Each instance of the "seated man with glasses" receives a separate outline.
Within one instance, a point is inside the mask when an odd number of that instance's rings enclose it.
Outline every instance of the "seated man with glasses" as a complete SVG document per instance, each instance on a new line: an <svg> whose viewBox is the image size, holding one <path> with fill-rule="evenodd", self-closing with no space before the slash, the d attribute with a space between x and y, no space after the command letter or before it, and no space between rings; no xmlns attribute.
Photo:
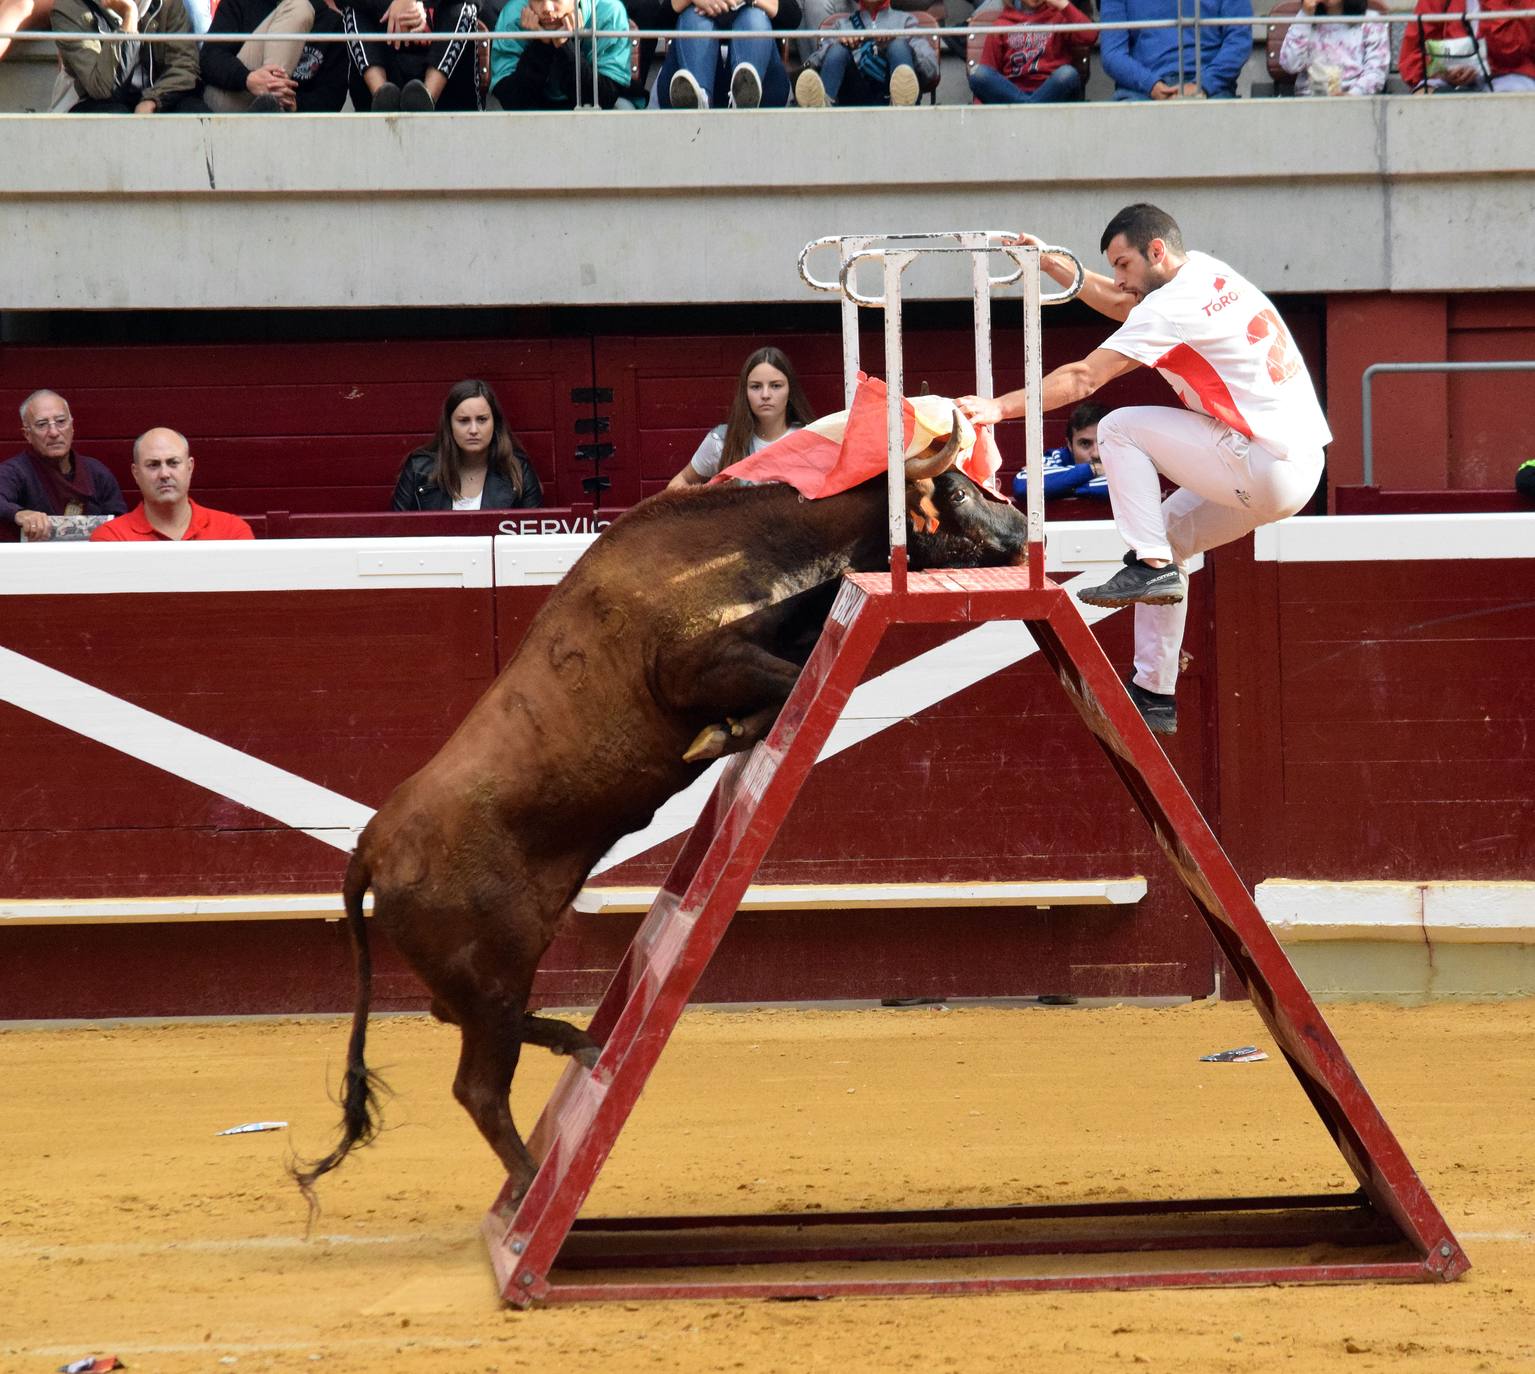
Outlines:
<svg viewBox="0 0 1535 1374"><path fill-rule="evenodd" d="M103 464L74 450L74 425L68 402L54 391L35 391L20 407L23 432L29 449L0 464L0 542L15 542L23 532L30 541L51 538L50 516L121 515L127 508L117 480Z"/></svg>

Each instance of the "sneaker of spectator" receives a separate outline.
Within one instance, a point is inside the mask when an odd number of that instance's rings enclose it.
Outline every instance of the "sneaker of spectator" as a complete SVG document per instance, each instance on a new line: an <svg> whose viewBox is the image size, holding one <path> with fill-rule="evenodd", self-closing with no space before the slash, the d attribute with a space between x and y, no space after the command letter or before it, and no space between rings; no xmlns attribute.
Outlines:
<svg viewBox="0 0 1535 1374"><path fill-rule="evenodd" d="M14 542L23 533L31 541L51 538L50 517L120 515L127 509L118 482L103 464L76 451L74 421L68 402L58 393L45 389L34 392L21 404L20 417L27 449L0 465L0 541Z"/></svg>
<svg viewBox="0 0 1535 1374"><path fill-rule="evenodd" d="M916 104L923 84L935 85L938 75L938 58L931 41L910 36L921 25L915 14L894 9L887 0L866 0L837 20L810 58L796 85L796 100L804 108L819 108L828 104L854 106L888 105L907 106Z"/></svg>
<svg viewBox="0 0 1535 1374"><path fill-rule="evenodd" d="M1102 25L1100 48L1104 70L1115 82L1115 100L1163 100L1183 98L1234 98L1238 76L1253 50L1250 24L1237 23L1131 30L1107 28L1110 23L1172 19L1174 12L1169 0L1103 0L1098 17ZM1253 14L1251 0L1196 0L1187 8L1201 19L1251 20Z"/></svg>
<svg viewBox="0 0 1535 1374"><path fill-rule="evenodd" d="M352 0L342 11L342 27L348 36L349 88L354 109L363 112L385 113L432 110L473 111L481 109L481 92L472 39L480 20L477 0ZM451 37L427 42L400 36L428 32L447 33ZM403 90L414 81L423 88L413 92L407 107Z"/></svg>
<svg viewBox="0 0 1535 1374"><path fill-rule="evenodd" d="M974 97L986 104L1027 103L1052 103L1079 99L1083 92L1082 77L1075 63L1090 50L1097 37L1096 29L1049 32L1054 24L1090 24L1090 18L1069 0L1023 0L1023 4L996 12L979 61L970 74L969 82Z"/></svg>
<svg viewBox="0 0 1535 1374"><path fill-rule="evenodd" d="M509 0L496 23L497 29L556 34L555 38L495 40L491 49L491 90L504 110L572 110L579 104L609 109L630 89L631 42L626 33L630 21L620 0ZM597 72L595 98L592 88L592 40L587 34L594 28L616 35L596 39Z"/></svg>
<svg viewBox="0 0 1535 1374"><path fill-rule="evenodd" d="M772 36L773 26L787 19L799 24L799 5L788 0L691 0L677 13L676 30L656 85L658 107L686 109L780 107L788 103L789 87L779 48Z"/></svg>
<svg viewBox="0 0 1535 1374"><path fill-rule="evenodd" d="M182 0L100 0L54 0L51 21L60 60L74 87L74 101L66 107L72 113L208 113L208 108L202 99L198 49ZM72 40L61 36L72 33L109 33L153 35L187 35L185 41L145 42L102 42L89 38Z"/></svg>
<svg viewBox="0 0 1535 1374"><path fill-rule="evenodd" d="M414 79L405 83L400 92L400 111L410 113L424 113L436 110L435 102L429 89L422 80Z"/></svg>
<svg viewBox="0 0 1535 1374"><path fill-rule="evenodd" d="M731 77L731 103L734 108L752 109L760 107L762 96L762 83L756 69L743 61L735 67Z"/></svg>
<svg viewBox="0 0 1535 1374"><path fill-rule="evenodd" d="M347 57L341 43L311 44L299 39L268 40L264 34L339 33L341 16L321 0L221 0L201 50L201 70L207 104L213 112L333 112L341 110L347 98ZM221 34L251 33L257 36L237 46L235 41L218 41Z"/></svg>
<svg viewBox="0 0 1535 1374"><path fill-rule="evenodd" d="M679 68L672 76L668 86L668 97L671 107L677 109L709 109L709 97L692 72L684 68Z"/></svg>
<svg viewBox="0 0 1535 1374"><path fill-rule="evenodd" d="M1455 7L1440 0L1418 0L1416 24L1404 24L1398 62L1401 78L1417 92L1535 92L1535 19L1496 19L1497 11L1528 8L1511 0L1479 0L1475 5L1461 4L1461 12L1436 21L1428 16L1443 15ZM1471 10L1472 23L1467 23L1466 10Z"/></svg>

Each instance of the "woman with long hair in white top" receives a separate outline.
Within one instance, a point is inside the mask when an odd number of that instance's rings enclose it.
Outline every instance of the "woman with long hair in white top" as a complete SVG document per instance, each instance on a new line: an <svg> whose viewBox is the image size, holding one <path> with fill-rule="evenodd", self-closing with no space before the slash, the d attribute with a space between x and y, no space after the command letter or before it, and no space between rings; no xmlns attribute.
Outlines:
<svg viewBox="0 0 1535 1374"><path fill-rule="evenodd" d="M768 346L754 351L742 366L727 421L709 432L688 464L669 481L668 489L706 483L721 471L780 438L790 430L808 423L814 417L788 357L776 347Z"/></svg>

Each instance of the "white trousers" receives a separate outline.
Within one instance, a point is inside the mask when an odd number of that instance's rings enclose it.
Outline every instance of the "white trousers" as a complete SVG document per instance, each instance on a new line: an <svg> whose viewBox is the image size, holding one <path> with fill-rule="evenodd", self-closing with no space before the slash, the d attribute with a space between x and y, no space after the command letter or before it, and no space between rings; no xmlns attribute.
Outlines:
<svg viewBox="0 0 1535 1374"><path fill-rule="evenodd" d="M1191 556L1233 541L1252 530L1295 513L1313 496L1323 471L1323 453L1285 459L1275 455L1218 420L1192 411L1163 407L1131 407L1113 411L1099 423L1098 439L1116 526L1128 545L1140 558L1170 559L1183 566ZM1186 601L1173 606L1135 606L1135 682L1148 691L1174 693L1187 610ZM1158 473L1181 488L1162 501Z"/></svg>

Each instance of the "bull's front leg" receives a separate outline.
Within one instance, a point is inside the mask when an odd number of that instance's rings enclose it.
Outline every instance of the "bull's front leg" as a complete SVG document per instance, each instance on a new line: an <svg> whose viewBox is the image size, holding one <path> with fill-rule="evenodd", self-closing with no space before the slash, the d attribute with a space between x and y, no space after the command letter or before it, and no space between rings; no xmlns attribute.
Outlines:
<svg viewBox="0 0 1535 1374"><path fill-rule="evenodd" d="M799 666L748 640L731 637L722 644L713 644L681 657L673 666L676 680L684 684L672 701L686 715L702 715L710 722L700 729L682 757L688 762L703 762L745 750L766 736L794 685L800 670Z"/></svg>
<svg viewBox="0 0 1535 1374"><path fill-rule="evenodd" d="M700 731L683 755L684 762L708 761L745 750L766 736L781 709L781 705L766 708L741 719L727 716L723 723L707 725Z"/></svg>

